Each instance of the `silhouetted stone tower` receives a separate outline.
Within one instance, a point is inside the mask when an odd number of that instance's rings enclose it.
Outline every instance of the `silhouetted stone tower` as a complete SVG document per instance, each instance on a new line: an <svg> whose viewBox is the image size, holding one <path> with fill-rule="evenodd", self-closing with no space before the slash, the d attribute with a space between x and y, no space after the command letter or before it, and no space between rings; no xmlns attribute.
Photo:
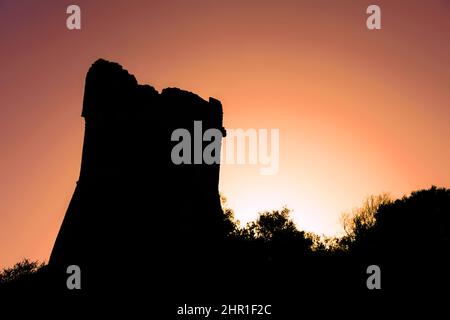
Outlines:
<svg viewBox="0 0 450 320"><path fill-rule="evenodd" d="M223 217L218 190L219 174L219 165L174 165L171 160L171 149L178 142L171 142L171 133L177 128L186 128L193 134L194 120L202 120L203 129L218 128L225 134L222 124L222 107L220 101L210 98L209 102L192 93L175 88L168 88L159 93L149 85L138 85L136 79L118 64L99 59L92 65L86 77L82 116L85 120L85 131L80 176L74 193L55 243L49 265L62 273L68 265L77 264L88 278L87 287L95 287L110 275L104 270L110 268L126 268L144 257L156 265L183 261L210 253L221 237L221 225Z"/></svg>

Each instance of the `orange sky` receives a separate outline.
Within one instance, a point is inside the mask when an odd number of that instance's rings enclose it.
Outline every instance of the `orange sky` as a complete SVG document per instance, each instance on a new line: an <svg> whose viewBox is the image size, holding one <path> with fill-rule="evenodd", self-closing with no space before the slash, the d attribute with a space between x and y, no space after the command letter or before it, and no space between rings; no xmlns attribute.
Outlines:
<svg viewBox="0 0 450 320"><path fill-rule="evenodd" d="M225 126L229 128L280 128L280 170L276 176L260 176L258 166L222 166L220 188L238 217L244 221L255 217L258 210L277 208L284 204L294 210L294 217L300 228L331 234L340 232L339 215L361 204L366 196L386 191L397 197L432 184L450 187L450 89L450 2L445 0L425 1L266 1L259 0L101 1L77 1L69 2L0 0L0 267L13 264L24 257L43 260L47 259L74 188L79 171L83 133L83 121L80 117L85 73L92 62L101 57L119 62L143 83L153 84L158 90L168 86L177 86L197 93L206 98L213 95L224 104ZM70 31L65 28L66 7L74 2L81 7L82 31ZM367 31L365 10L369 4L379 4L382 11L382 31Z"/></svg>

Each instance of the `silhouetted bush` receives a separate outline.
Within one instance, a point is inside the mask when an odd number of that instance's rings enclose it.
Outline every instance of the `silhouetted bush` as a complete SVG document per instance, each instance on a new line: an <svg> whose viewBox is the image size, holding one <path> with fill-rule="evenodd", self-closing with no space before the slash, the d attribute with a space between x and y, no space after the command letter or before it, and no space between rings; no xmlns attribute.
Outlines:
<svg viewBox="0 0 450 320"><path fill-rule="evenodd" d="M0 272L0 285L8 283L15 281L23 280L32 275L38 272L41 268L45 266L45 263L41 263L37 261L31 261L27 259L23 259L23 260L15 264L13 267L5 268Z"/></svg>

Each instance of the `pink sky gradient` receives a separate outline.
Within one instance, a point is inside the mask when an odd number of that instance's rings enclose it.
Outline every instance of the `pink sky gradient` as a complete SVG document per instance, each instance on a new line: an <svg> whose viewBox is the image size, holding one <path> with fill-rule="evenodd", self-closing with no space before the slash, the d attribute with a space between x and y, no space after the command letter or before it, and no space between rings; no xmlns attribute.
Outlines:
<svg viewBox="0 0 450 320"><path fill-rule="evenodd" d="M341 3L328 1L214 1L208 0L150 1L76 1L82 12L82 31L68 31L65 25L67 1L0 1L0 62L0 267L13 264L24 257L47 260L76 183L79 171L84 125L81 112L85 74L91 64L99 57L119 62L142 83L152 84L158 90L172 85L197 93L205 98L211 96L222 100L225 126L229 128L280 128L280 170L276 176L260 176L258 166L222 166L220 188L239 219L246 221L255 217L259 210L280 208L284 204L293 209L293 217L300 228L333 235L340 232L339 216L362 203L366 196L386 192L398 197L432 185L450 187L450 1L346 1ZM367 5L377 3L382 9L382 30L369 31L365 25Z"/></svg>

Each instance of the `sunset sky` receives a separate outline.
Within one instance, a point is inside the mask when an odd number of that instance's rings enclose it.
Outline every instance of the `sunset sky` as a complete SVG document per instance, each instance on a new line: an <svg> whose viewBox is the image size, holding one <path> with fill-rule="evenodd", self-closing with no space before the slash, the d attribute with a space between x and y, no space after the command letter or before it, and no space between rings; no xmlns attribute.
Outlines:
<svg viewBox="0 0 450 320"><path fill-rule="evenodd" d="M258 211L288 205L299 228L332 235L341 232L339 218L342 213L360 205L368 195L390 192L393 197L400 197L414 190L435 185L450 188L450 1L302 1L224 0L133 1L23 1L0 0L0 267L11 265L23 258L47 260L75 186L79 172L84 125L81 113L85 73L98 57L119 62L142 83L150 84L159 90L173 85L194 92L206 99L211 96L221 100L224 108L224 121L227 128L276 128L280 130L280 167L277 175L265 176L259 174L259 166L225 165L221 168L220 189L238 218L244 222L256 217ZM382 29L371 31L366 28L366 9L371 3L381 6ZM66 7L74 3L81 7L81 30L69 31L66 27Z"/></svg>

